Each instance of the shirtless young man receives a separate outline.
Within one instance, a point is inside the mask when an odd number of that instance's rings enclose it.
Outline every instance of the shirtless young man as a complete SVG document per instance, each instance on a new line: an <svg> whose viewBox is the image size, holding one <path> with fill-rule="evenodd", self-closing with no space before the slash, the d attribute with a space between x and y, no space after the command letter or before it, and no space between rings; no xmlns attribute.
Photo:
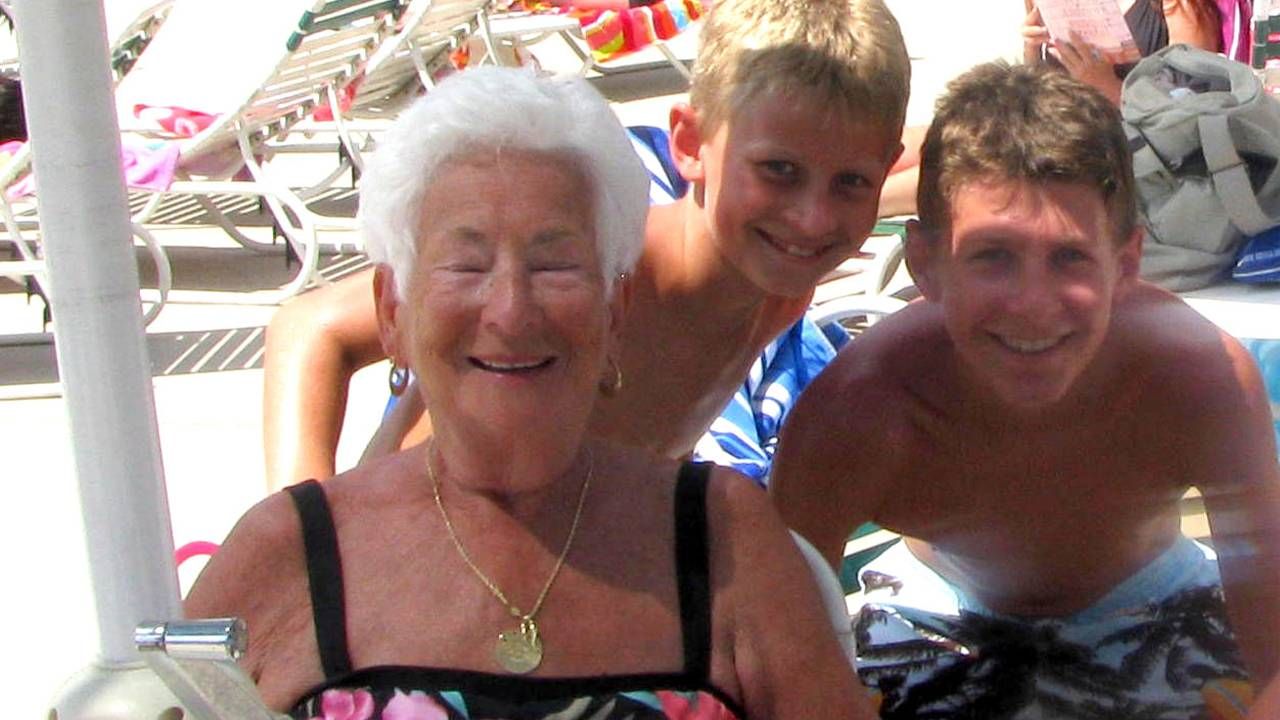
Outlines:
<svg viewBox="0 0 1280 720"><path fill-rule="evenodd" d="M819 280L860 248L874 225L881 183L898 154L909 85L909 60L896 22L881 0L823 0L801 4L729 0L716 4L704 27L689 101L670 110L671 148L678 169L692 187L680 202L651 209L643 255L629 283L630 303L624 333L620 390L597 406L594 427L602 434L673 457L687 454L731 397L766 344L801 317ZM266 438L269 482L273 489L309 477L331 476L347 380L356 368L380 359L369 279L362 276L303 297L281 309L267 334ZM395 435L403 446L422 438L428 428Z"/></svg>
<svg viewBox="0 0 1280 720"><path fill-rule="evenodd" d="M1244 349L1175 296L1137 279L1141 250L1129 156L1118 113L1105 97L1060 73L998 64L981 66L951 83L924 142L919 223L909 226L907 264L925 299L876 324L849 347L809 386L785 427L770 489L785 519L835 563L852 528L872 520L909 538L869 565L875 583L856 622L862 679L883 692L885 715L912 717L931 710L969 717L1137 717L1139 709L1175 708L1169 717L1194 717L1205 680L1251 673L1258 687L1276 672L1280 649L1280 476L1268 405L1258 371ZM1218 554L1216 563L1180 532L1180 499L1190 486L1202 492Z"/></svg>

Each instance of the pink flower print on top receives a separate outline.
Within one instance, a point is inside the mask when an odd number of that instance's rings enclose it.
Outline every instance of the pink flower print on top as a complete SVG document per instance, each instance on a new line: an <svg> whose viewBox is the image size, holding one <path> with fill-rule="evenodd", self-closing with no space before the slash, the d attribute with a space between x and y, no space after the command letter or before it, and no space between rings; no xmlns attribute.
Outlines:
<svg viewBox="0 0 1280 720"><path fill-rule="evenodd" d="M421 691L413 691L407 694L397 689L394 695L382 711L382 720L448 720L448 713L430 697Z"/></svg>
<svg viewBox="0 0 1280 720"><path fill-rule="evenodd" d="M367 720L372 717L374 709L374 702L371 694L364 689L353 691L335 689L325 690L321 697L321 716L311 720Z"/></svg>
<svg viewBox="0 0 1280 720"><path fill-rule="evenodd" d="M681 693L669 691L657 691L655 694L659 701L665 716L671 720L735 720L735 716L715 697L704 692L688 693Z"/></svg>

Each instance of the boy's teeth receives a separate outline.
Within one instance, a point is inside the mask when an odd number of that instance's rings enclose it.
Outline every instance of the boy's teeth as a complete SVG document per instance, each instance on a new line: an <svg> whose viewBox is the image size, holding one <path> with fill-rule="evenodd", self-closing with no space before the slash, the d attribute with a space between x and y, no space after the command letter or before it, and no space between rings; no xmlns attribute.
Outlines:
<svg viewBox="0 0 1280 720"><path fill-rule="evenodd" d="M806 248L785 243L772 237L767 236L768 242L774 247L784 253L793 257L806 258L812 257L816 255L820 252L821 248Z"/></svg>
<svg viewBox="0 0 1280 720"><path fill-rule="evenodd" d="M819 250L813 249L809 249L788 245L783 245L782 248L787 254L796 257L800 257L804 258L811 257L817 254Z"/></svg>
<svg viewBox="0 0 1280 720"><path fill-rule="evenodd" d="M1051 338L1039 340L1028 340L1006 337L1000 337L1002 343L1011 348L1020 352L1033 353L1045 350L1055 345L1059 342L1060 338Z"/></svg>

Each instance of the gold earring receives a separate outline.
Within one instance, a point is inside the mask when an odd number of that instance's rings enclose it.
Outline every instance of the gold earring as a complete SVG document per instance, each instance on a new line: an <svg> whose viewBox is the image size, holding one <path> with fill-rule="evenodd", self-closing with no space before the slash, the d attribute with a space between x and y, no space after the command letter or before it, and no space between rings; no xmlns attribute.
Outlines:
<svg viewBox="0 0 1280 720"><path fill-rule="evenodd" d="M612 357L608 357L608 364L612 371L613 376L611 380L603 379L599 382L599 389L602 395L606 397L612 397L616 396L623 386L623 374L620 366Z"/></svg>

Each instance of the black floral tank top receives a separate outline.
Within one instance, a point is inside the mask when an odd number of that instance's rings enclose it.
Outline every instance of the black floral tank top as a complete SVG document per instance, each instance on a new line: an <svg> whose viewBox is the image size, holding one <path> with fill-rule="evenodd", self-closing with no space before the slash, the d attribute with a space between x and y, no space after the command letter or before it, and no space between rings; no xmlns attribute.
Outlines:
<svg viewBox="0 0 1280 720"><path fill-rule="evenodd" d="M353 668L348 652L342 572L335 527L322 485L312 480L287 488L301 516L315 630L326 681L304 694L289 714L296 720L597 720L736 720L746 715L733 699L710 684L710 595L705 500L709 464L686 463L680 470L675 497L676 529L676 565L685 666L681 672L556 678L531 678L457 669L399 666Z"/></svg>

